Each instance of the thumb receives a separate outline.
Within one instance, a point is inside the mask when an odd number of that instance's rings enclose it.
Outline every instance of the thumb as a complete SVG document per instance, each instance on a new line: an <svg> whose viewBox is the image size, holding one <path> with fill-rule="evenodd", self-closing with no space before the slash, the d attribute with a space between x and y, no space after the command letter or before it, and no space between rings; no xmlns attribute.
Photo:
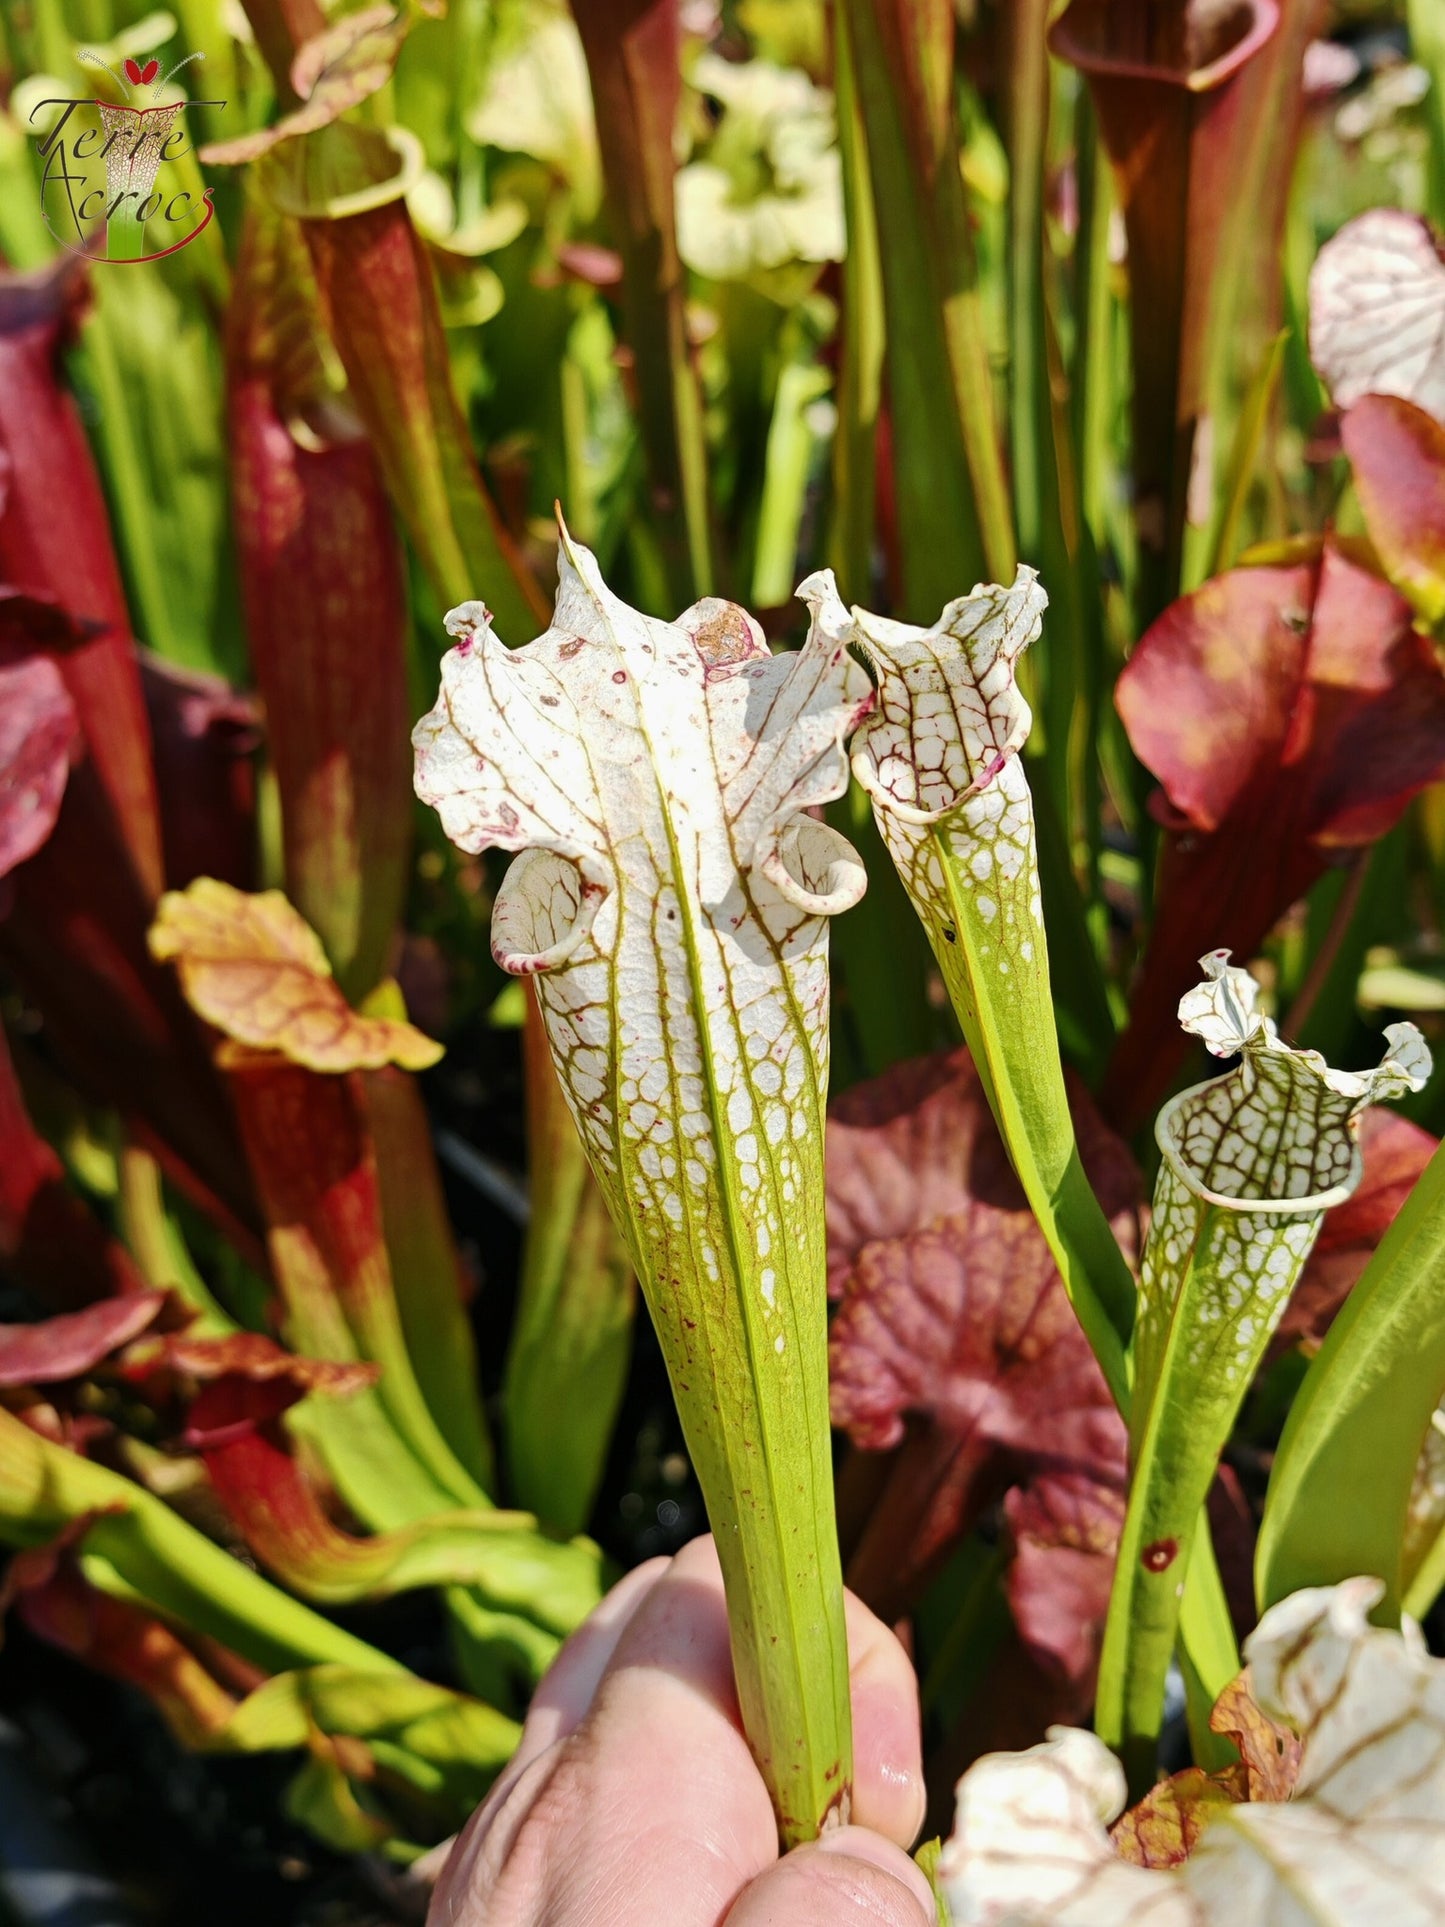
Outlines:
<svg viewBox="0 0 1445 1927"><path fill-rule="evenodd" d="M859 1827L833 1829L820 1840L794 1849L745 1888L726 1916L725 1927L937 1927L937 1909L927 1879L904 1851L878 1834Z"/></svg>

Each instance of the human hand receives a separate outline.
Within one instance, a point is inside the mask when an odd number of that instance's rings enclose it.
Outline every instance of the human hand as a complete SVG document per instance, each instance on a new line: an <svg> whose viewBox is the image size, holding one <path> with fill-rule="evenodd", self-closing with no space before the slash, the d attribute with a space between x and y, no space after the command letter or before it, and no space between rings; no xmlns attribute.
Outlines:
<svg viewBox="0 0 1445 1927"><path fill-rule="evenodd" d="M770 1798L743 1736L732 1671L722 1580L713 1541L704 1537L627 1575L569 1641L537 1690L516 1755L456 1843L435 1891L427 1927L865 1927L933 1927L937 1917L927 1882L905 1852L922 1822L924 1803L916 1684L912 1667L893 1633L851 1594L846 1602L855 1744L854 1823L780 1858Z"/></svg>

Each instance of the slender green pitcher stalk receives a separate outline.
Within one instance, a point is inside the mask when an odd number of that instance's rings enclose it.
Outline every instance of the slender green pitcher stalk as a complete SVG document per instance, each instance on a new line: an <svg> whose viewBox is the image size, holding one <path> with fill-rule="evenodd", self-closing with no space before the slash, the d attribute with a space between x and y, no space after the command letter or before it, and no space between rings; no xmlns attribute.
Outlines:
<svg viewBox="0 0 1445 1927"><path fill-rule="evenodd" d="M828 605L827 619L867 654L879 678L879 708L854 741L853 770L872 800L877 824L926 932L1013 1164L1059 1267L1068 1295L1122 1413L1130 1412L1135 1284L1080 1162L1063 1076L1043 919L1033 801L1021 755L1033 719L1014 678L1018 657L1040 634L1047 598L1032 569L1019 567L1013 587L983 586L949 604L930 630ZM1233 1654L1233 1636L1217 1568L1205 1545L1190 1569L1186 1640L1198 1676L1222 1687L1221 1654Z"/></svg>
<svg viewBox="0 0 1445 1927"><path fill-rule="evenodd" d="M1161 1112L1155 1130L1162 1156L1142 1270L1131 1431L1132 1484L1105 1634L1096 1715L1097 1731L1121 1754L1132 1785L1143 1792L1153 1782L1167 1671L1178 1629L1183 1577L1220 1452L1329 1207L1349 1197L1361 1178L1355 1121L1366 1105L1424 1085L1430 1056L1414 1025L1388 1027L1389 1051L1379 1068L1362 1074L1333 1071L1318 1054L1286 1046L1257 1006L1257 985L1220 950L1200 960L1207 980L1180 1002L1180 1022L1216 1055L1241 1059L1226 1075L1180 1094Z"/></svg>
<svg viewBox="0 0 1445 1927"><path fill-rule="evenodd" d="M416 728L417 788L461 848L520 850L494 905L491 947L503 969L532 977L561 1083L656 1324L723 1563L742 1716L789 1844L848 1817L852 1742L840 1565L833 1520L827 1391L822 1149L828 1037L827 918L859 899L864 871L847 841L807 812L839 796L847 780L843 738L873 703L864 675L819 615L801 652L773 658L756 624L737 606L708 597L670 624L639 615L607 590L593 557L563 530L557 610L547 632L522 650L504 650L477 602L452 611L439 703Z"/></svg>
<svg viewBox="0 0 1445 1927"><path fill-rule="evenodd" d="M1020 754L1032 717L1013 676L1018 658L1040 632L1047 599L1034 571L1021 565L1012 588L981 587L949 604L929 630L844 608L816 576L808 583L833 634L857 644L878 674L879 707L854 740L853 771L872 800L876 821L928 937L1011 1158L1056 1259L1072 1303L1121 1408L1128 1409L1126 1349L1133 1321L1134 1282L1080 1163L1062 1074L1044 936L1031 795Z"/></svg>

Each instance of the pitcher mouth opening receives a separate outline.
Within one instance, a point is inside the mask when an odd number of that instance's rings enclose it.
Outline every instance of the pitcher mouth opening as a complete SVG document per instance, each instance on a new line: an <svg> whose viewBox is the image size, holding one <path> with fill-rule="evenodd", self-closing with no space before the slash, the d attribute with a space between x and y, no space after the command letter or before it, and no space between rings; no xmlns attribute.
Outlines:
<svg viewBox="0 0 1445 1927"><path fill-rule="evenodd" d="M1221 0L1183 10L1144 3L1121 8L1114 0L1074 0L1049 33L1050 50L1082 72L1151 81L1200 93L1212 91L1230 79L1276 31L1280 18L1277 0Z"/></svg>
<svg viewBox="0 0 1445 1927"><path fill-rule="evenodd" d="M1219 1080L1211 1078L1181 1091L1159 1113L1155 1127L1155 1140L1167 1164L1192 1195L1213 1206L1243 1214L1289 1217L1320 1213L1346 1201L1357 1190L1363 1171L1362 1157L1358 1144L1354 1144L1348 1175L1340 1183L1322 1192L1290 1198L1251 1197L1218 1193L1204 1184L1187 1162L1180 1147L1174 1127L1182 1110Z"/></svg>

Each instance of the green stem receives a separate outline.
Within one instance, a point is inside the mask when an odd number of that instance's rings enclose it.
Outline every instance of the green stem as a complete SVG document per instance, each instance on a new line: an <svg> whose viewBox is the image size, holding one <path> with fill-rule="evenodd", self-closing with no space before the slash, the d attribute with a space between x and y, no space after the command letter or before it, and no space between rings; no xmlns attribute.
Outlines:
<svg viewBox="0 0 1445 1927"><path fill-rule="evenodd" d="M81 1546L86 1577L103 1590L139 1593L161 1616L210 1635L267 1670L331 1661L374 1673L406 1674L405 1666L297 1602L210 1541L158 1499L120 1475L40 1438L17 1418L0 1411L0 1534L16 1546L42 1545L76 1522L91 1518Z"/></svg>
<svg viewBox="0 0 1445 1927"><path fill-rule="evenodd" d="M1198 1096L1190 1091L1166 1110L1158 1127L1166 1156L1144 1268L1146 1317L1136 1358L1136 1405L1131 1417L1131 1485L1105 1633L1096 1706L1096 1731L1121 1757L1135 1798L1153 1784L1168 1668L1180 1629L1186 1572L1193 1586L1188 1625L1191 1658L1207 1689L1217 1689L1233 1659L1227 1616L1215 1635L1218 1588L1209 1578L1207 1553L1197 1549L1204 1507L1220 1456L1275 1325L1269 1307L1282 1307L1323 1214L1312 1199L1274 1203L1256 1198L1231 1204L1191 1194L1169 1162L1168 1119Z"/></svg>
<svg viewBox="0 0 1445 1927"><path fill-rule="evenodd" d="M1186 1688L1186 1710L1193 1763L1210 1772L1227 1766L1238 1756L1235 1747L1212 1730L1208 1719L1224 1688L1240 1673L1241 1659L1209 1529L1207 1510L1201 1510L1189 1558L1179 1619L1179 1657Z"/></svg>
<svg viewBox="0 0 1445 1927"><path fill-rule="evenodd" d="M1207 580L1232 565L1240 544L1240 533L1265 431L1283 369L1288 330L1281 330L1271 340L1262 364L1248 390L1235 425L1235 433L1226 468L1226 486L1208 538L1207 553L1200 580Z"/></svg>
<svg viewBox="0 0 1445 1927"><path fill-rule="evenodd" d="M623 1392L631 1351L636 1292L631 1266L611 1221L556 1075L535 998L529 992L523 1044L530 1206L519 1293L504 1381L505 1437L512 1488L518 1498L559 1532L580 1532L591 1513Z"/></svg>
<svg viewBox="0 0 1445 1927"><path fill-rule="evenodd" d="M1019 931L1037 929L1031 902L1036 880L1027 864L1010 883L997 872L993 896L986 896L942 826L931 839L945 884L952 926L938 929L934 950L957 1016L1013 1164L1059 1269L1068 1295L1120 1410L1129 1410L1129 1375L1125 1352L1133 1325L1135 1290L1132 1276L1084 1171L1076 1143L1058 1048L1046 945L1023 939L1023 952L1000 971L1001 933L1011 925Z"/></svg>
<svg viewBox="0 0 1445 1927"><path fill-rule="evenodd" d="M1043 171L1047 124L1048 56L1044 37L1051 0L1017 0L1006 12L1006 120L1009 163L1008 242L1010 338L1010 393L1009 434L1013 471L1013 497L1020 552L1029 561L1041 557L1048 498L1057 495L1045 337L1043 273Z"/></svg>
<svg viewBox="0 0 1445 1927"><path fill-rule="evenodd" d="M118 1157L119 1209L125 1241L149 1284L156 1288L174 1291L197 1316L189 1331L195 1336L223 1336L239 1329L201 1277L166 1206L159 1164L149 1152L134 1144L122 1144Z"/></svg>
<svg viewBox="0 0 1445 1927"><path fill-rule="evenodd" d="M870 594L873 570L876 445L886 347L881 262L867 151L846 12L840 8L835 15L835 83L848 247L843 267L843 309L829 554L845 600L864 598Z"/></svg>
<svg viewBox="0 0 1445 1927"><path fill-rule="evenodd" d="M952 91L954 18L948 0L846 0L845 12L882 245L880 262L887 323L887 356L906 605L916 614L932 613L964 582L986 570L1002 582L1013 578L1015 549L1010 502L993 403L987 341L970 213L962 177Z"/></svg>
<svg viewBox="0 0 1445 1927"><path fill-rule="evenodd" d="M1445 1529L1442 1529L1428 1549L1405 1590L1403 1602L1404 1613L1421 1622L1445 1589Z"/></svg>
<svg viewBox="0 0 1445 1927"><path fill-rule="evenodd" d="M1436 0L1407 0L1406 11L1412 57L1431 75L1424 108L1429 134L1428 188L1427 199L1430 213L1436 224L1445 223L1445 19Z"/></svg>
<svg viewBox="0 0 1445 1927"><path fill-rule="evenodd" d="M1374 1574L1386 1583L1386 1595L1375 1615L1379 1623L1398 1623L1401 1592L1400 1557L1409 1494L1425 1431L1445 1392L1445 1295L1439 1288L1445 1269L1445 1154L1437 1151L1346 1301L1294 1400L1273 1466L1256 1555L1256 1593L1262 1609L1301 1587L1333 1583L1356 1574Z"/></svg>

